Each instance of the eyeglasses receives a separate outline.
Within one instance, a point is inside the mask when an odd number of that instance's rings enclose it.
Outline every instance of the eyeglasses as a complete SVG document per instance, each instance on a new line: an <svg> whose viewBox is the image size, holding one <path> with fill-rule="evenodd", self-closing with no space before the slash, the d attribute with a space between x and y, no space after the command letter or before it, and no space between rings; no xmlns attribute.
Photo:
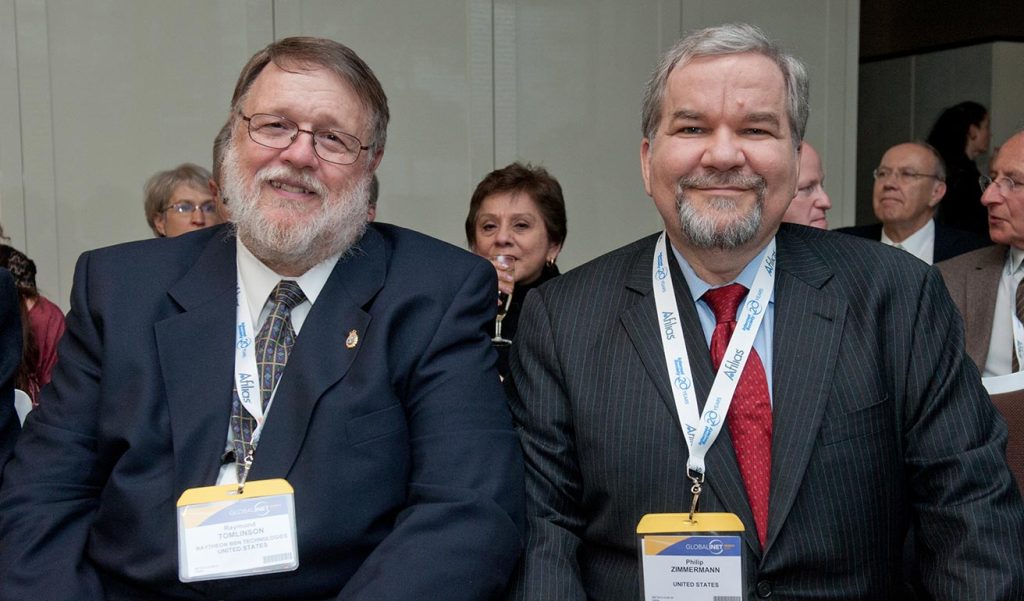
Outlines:
<svg viewBox="0 0 1024 601"><path fill-rule="evenodd" d="M1006 176L994 178L983 175L978 179L982 192L985 192L991 184L995 184L1002 195L1010 195L1017 189L1024 190L1024 183L1017 182Z"/></svg>
<svg viewBox="0 0 1024 601"><path fill-rule="evenodd" d="M875 180L880 181L889 178L891 175L896 177L902 183L907 183L922 178L933 178L943 182L943 178L935 174L931 174L919 173L902 169L895 170L883 167L874 169L872 173Z"/></svg>
<svg viewBox="0 0 1024 601"><path fill-rule="evenodd" d="M312 135L314 152L321 159L327 162L340 165L349 165L356 161L362 150L368 150L370 146L364 146L359 139L352 135L335 130L327 129L312 131L299 128L296 123L284 117L268 114L256 114L249 116L239 113L243 120L247 122L249 136L256 143L269 148L282 149L288 148L296 139L299 133L306 133Z"/></svg>
<svg viewBox="0 0 1024 601"><path fill-rule="evenodd" d="M213 215L217 211L216 204L212 201L208 201L198 204L188 201L171 204L163 210L170 211L177 214L191 214L197 210L201 211L204 215Z"/></svg>

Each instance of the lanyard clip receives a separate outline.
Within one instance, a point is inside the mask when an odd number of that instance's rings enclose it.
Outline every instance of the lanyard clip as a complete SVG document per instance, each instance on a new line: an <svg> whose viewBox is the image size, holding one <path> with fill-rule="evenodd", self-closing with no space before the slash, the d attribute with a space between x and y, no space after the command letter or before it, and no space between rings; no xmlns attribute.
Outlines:
<svg viewBox="0 0 1024 601"><path fill-rule="evenodd" d="M693 483L690 490L692 497L688 521L693 522L697 508L700 495L702 491L702 485L704 481L704 474L702 473L696 472L688 468L687 471L687 476Z"/></svg>

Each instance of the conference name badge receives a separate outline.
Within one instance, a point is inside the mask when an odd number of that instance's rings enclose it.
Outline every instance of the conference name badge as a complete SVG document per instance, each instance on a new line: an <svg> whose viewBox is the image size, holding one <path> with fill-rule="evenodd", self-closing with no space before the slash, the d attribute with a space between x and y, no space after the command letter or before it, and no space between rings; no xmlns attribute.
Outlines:
<svg viewBox="0 0 1024 601"><path fill-rule="evenodd" d="M284 478L247 482L242 493L236 484L195 488L184 491L177 503L179 579L184 582L229 578L295 570L299 565L293 488Z"/></svg>
<svg viewBox="0 0 1024 601"><path fill-rule="evenodd" d="M737 515L726 513L680 513L676 514L646 514L637 526L638 546L641 561L643 596L644 601L712 601L744 598L744 573L742 567L742 534L744 527Z"/></svg>

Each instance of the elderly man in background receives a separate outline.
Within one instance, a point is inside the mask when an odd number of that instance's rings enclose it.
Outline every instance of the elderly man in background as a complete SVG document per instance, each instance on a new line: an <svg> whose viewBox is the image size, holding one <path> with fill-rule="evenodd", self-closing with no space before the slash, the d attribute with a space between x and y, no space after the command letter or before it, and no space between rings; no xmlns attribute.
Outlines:
<svg viewBox="0 0 1024 601"><path fill-rule="evenodd" d="M694 546L692 562L664 572L665 587L684 599L691 590L673 587L676 582L716 585L733 599L898 599L904 541L909 523L917 526L917 555L925 589L935 598L1017 601L1024 596L1024 507L1003 455L1007 432L963 352L961 322L937 272L908 254L849 236L780 222L797 188L800 144L808 116L808 82L803 65L749 25L728 25L695 32L672 47L652 77L645 93L640 159L645 188L662 217L666 231L611 252L539 287L527 297L511 359L512 399L527 464L527 543L523 564L512 590L512 599L636 599L642 589L636 527L646 513L686 513L698 492L698 514L726 512L742 525L731 574L717 578Z"/></svg>
<svg viewBox="0 0 1024 601"><path fill-rule="evenodd" d="M989 214L989 234L995 245L968 253L938 265L953 299L965 319L966 350L983 376L999 376L1019 371L1024 350L1024 329L1019 326L1024 317L1024 193L1024 132L1018 132L1007 140L992 162L989 174L979 179L983 193L981 199Z"/></svg>
<svg viewBox="0 0 1024 601"><path fill-rule="evenodd" d="M231 132L222 164L232 223L161 243L145 241L84 253L77 266L62 356L39 409L30 414L0 490L0 599L97 600L275 600L488 599L503 591L521 549L523 488L520 449L500 384L486 327L494 315L495 272L488 262L463 250L400 227L368 222L368 186L384 152L389 112L384 91L370 68L350 48L323 38L286 38L259 51L243 69L230 105Z"/></svg>
<svg viewBox="0 0 1024 601"><path fill-rule="evenodd" d="M934 218L938 206L946 191L946 172L942 158L934 148L924 142L910 142L893 146L884 154L878 167L874 170L873 205L874 212L880 223L864 226L841 227L838 231L878 241L905 250L930 265L985 246L987 241L967 232L935 223Z"/></svg>
<svg viewBox="0 0 1024 601"><path fill-rule="evenodd" d="M832 206L831 199L823 187L825 178L819 153L805 140L800 147L799 176L796 193L789 207L783 217L783 222L794 223L822 229L828 229L826 213Z"/></svg>

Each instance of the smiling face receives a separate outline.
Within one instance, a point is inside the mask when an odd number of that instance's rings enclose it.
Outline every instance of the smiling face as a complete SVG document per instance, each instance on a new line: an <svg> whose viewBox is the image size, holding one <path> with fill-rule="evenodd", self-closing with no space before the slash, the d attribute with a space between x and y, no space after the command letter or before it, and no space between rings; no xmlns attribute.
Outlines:
<svg viewBox="0 0 1024 601"><path fill-rule="evenodd" d="M233 135L224 158L225 196L231 199L231 216L244 243L257 257L283 275L299 275L317 263L349 248L361 235L367 223L369 181L381 157L363 152L352 165L338 165L321 160L315 153L311 136L300 131L292 144L284 149L268 148L253 141L249 136L247 123L236 115ZM293 121L303 130L331 129L353 134L365 143L370 133L369 114L351 87L334 73L323 69L298 69L287 71L270 62L255 80L239 107L246 117L259 113L281 116Z"/></svg>
<svg viewBox="0 0 1024 601"><path fill-rule="evenodd" d="M674 245L681 249L743 249L756 251L763 247L775 233L796 191L798 162L786 109L786 94L782 72L770 59L758 54L747 53L694 59L682 67L676 67L668 79L655 138L642 141L641 156L645 190L653 198Z"/></svg>
<svg viewBox="0 0 1024 601"><path fill-rule="evenodd" d="M917 144L907 143L892 147L883 156L877 170L889 170L890 176L875 180L873 190L873 206L876 217L882 222L887 234L895 241L901 241L924 226L932 217L946 190L945 183L935 177L939 168L936 158L928 149ZM900 172L917 176L897 176Z"/></svg>
<svg viewBox="0 0 1024 601"><path fill-rule="evenodd" d="M991 166L989 176L994 179L1008 178L1014 182L1014 189L1004 194L999 184L988 185L980 201L987 207L989 216L989 233L993 242L1024 250L1024 133L1018 133L1001 146Z"/></svg>
<svg viewBox="0 0 1024 601"><path fill-rule="evenodd" d="M822 229L829 228L825 213L832 207L830 198L823 187L824 175L819 155L812 146L805 142L801 144L799 177L796 194L793 199L783 218L785 222L796 223Z"/></svg>
<svg viewBox="0 0 1024 601"><path fill-rule="evenodd" d="M524 284L533 282L539 277L546 262L556 260L561 245L551 242L547 228L536 203L527 193L501 192L486 197L482 202L476 216L475 239L472 249L478 255L488 258L501 254L515 256L515 282Z"/></svg>

